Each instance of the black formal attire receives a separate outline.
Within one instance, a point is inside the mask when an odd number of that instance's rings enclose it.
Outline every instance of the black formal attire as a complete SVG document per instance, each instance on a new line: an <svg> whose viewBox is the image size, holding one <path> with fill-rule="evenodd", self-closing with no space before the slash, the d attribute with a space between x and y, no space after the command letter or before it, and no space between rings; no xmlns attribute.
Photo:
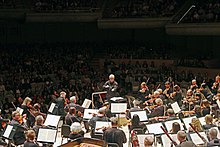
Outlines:
<svg viewBox="0 0 220 147"><path fill-rule="evenodd" d="M11 126L12 125L16 127L15 135L13 136L13 140L16 145L20 145L24 143L26 140L26 138L24 132L26 129L16 120L12 120L11 122Z"/></svg>
<svg viewBox="0 0 220 147"><path fill-rule="evenodd" d="M117 90L118 86L118 83L115 81L112 82L108 81L103 85L103 89L104 87L107 91L106 97L109 102L110 100L110 98L118 96Z"/></svg>
<svg viewBox="0 0 220 147"><path fill-rule="evenodd" d="M216 138L217 139L214 139L210 141L207 143L207 147L219 147L220 145L220 139Z"/></svg>
<svg viewBox="0 0 220 147"><path fill-rule="evenodd" d="M196 147L196 145L191 141L184 141L186 142L182 142L178 145L175 147Z"/></svg>
<svg viewBox="0 0 220 147"><path fill-rule="evenodd" d="M162 105L160 106L158 106L154 109L153 110L150 114L149 117L163 116L164 114L164 107L166 106Z"/></svg>
<svg viewBox="0 0 220 147"><path fill-rule="evenodd" d="M205 124L207 125L203 125L203 129L206 130L208 130L212 128L213 127L218 127L214 124Z"/></svg>
<svg viewBox="0 0 220 147"><path fill-rule="evenodd" d="M118 147L123 147L123 143L126 143L127 141L127 139L125 133L123 131L116 128L110 128L105 131L104 132L103 137L104 141L106 141L108 143L116 143L120 146Z"/></svg>
<svg viewBox="0 0 220 147"><path fill-rule="evenodd" d="M40 147L35 143L26 141L24 144L24 147Z"/></svg>
<svg viewBox="0 0 220 147"><path fill-rule="evenodd" d="M65 113L64 109L65 99L62 97L58 97L55 102L56 102L56 105L58 110L57 111L57 115L60 115L61 117L65 117Z"/></svg>
<svg viewBox="0 0 220 147"><path fill-rule="evenodd" d="M81 120L82 119L80 119L75 116L68 113L65 117L65 122L66 124L71 126L71 124L75 122L79 122L80 124Z"/></svg>

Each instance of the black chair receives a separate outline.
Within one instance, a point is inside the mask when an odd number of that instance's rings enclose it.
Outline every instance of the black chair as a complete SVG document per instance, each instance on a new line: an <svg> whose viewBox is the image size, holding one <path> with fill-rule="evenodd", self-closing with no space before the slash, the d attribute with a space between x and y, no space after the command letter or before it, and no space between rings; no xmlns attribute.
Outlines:
<svg viewBox="0 0 220 147"><path fill-rule="evenodd" d="M70 132L71 134L70 127L69 125L63 124L61 128L61 138L62 136L61 142L61 146L63 142L63 138L67 138L68 140L69 136Z"/></svg>
<svg viewBox="0 0 220 147"><path fill-rule="evenodd" d="M137 134L145 134L144 129L142 128L134 128L133 130L137 132Z"/></svg>
<svg viewBox="0 0 220 147"><path fill-rule="evenodd" d="M116 143L107 143L108 147L118 147L120 146Z"/></svg>

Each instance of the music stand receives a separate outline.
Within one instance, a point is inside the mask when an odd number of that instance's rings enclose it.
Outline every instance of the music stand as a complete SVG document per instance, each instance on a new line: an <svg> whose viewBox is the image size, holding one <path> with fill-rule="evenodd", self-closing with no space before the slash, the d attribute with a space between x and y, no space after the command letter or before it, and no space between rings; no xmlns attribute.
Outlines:
<svg viewBox="0 0 220 147"><path fill-rule="evenodd" d="M88 109L92 102L91 100L87 99L85 99L82 105L83 108L87 108Z"/></svg>
<svg viewBox="0 0 220 147"><path fill-rule="evenodd" d="M96 121L95 128L95 133L98 134L103 134L103 128L106 127L111 127L111 125L112 127L111 122L105 121Z"/></svg>
<svg viewBox="0 0 220 147"><path fill-rule="evenodd" d="M130 112L131 116L132 119L133 117L133 115L137 114L139 116L140 120L141 121L146 122L144 121L148 121L148 117L147 116L146 111L133 111L135 112Z"/></svg>
<svg viewBox="0 0 220 147"><path fill-rule="evenodd" d="M196 118L196 116L191 116L193 117L182 118L183 122L184 123L187 130L188 131L190 127L189 123L191 123L191 120L194 118Z"/></svg>
<svg viewBox="0 0 220 147"><path fill-rule="evenodd" d="M57 128L59 121L61 116L53 115L51 114L47 114L46 120L45 120L44 124L45 126L49 126L52 127Z"/></svg>
<svg viewBox="0 0 220 147"><path fill-rule="evenodd" d="M119 113L125 113L127 109L127 103L111 103L111 112L114 113L118 114Z"/></svg>
<svg viewBox="0 0 220 147"><path fill-rule="evenodd" d="M195 133L191 133L189 134L190 138L195 145L200 145L206 143L198 136L199 135ZM205 133L206 132L197 132L202 136L203 136L206 141L208 141L208 139Z"/></svg>
<svg viewBox="0 0 220 147"><path fill-rule="evenodd" d="M146 125L148 132L149 133L151 133L157 135L164 134L163 130L161 128L162 125L163 127L162 123L153 123L155 124L150 124Z"/></svg>
<svg viewBox="0 0 220 147"><path fill-rule="evenodd" d="M93 114L97 114L98 113L98 109L86 109L85 108L84 113L83 119L86 120L90 120L93 116Z"/></svg>
<svg viewBox="0 0 220 147"><path fill-rule="evenodd" d="M8 140L9 142L8 141L8 146L11 147L11 143L16 132L17 127L12 125L7 124L9 125L6 126L6 130L5 128L4 132L2 136L3 138Z"/></svg>
<svg viewBox="0 0 220 147"><path fill-rule="evenodd" d="M170 147L172 143L169 138L168 138L166 134L162 134L164 135L161 135L161 139L162 141L163 147ZM169 134L172 139L178 144L179 144L179 140L177 138L177 134Z"/></svg>
<svg viewBox="0 0 220 147"><path fill-rule="evenodd" d="M50 108L49 106L48 112L51 114L58 114L58 108L56 104L57 103L51 103Z"/></svg>
<svg viewBox="0 0 220 147"><path fill-rule="evenodd" d="M149 136L150 136L154 138L154 144L151 146L154 146L155 142L155 138L154 134L138 134L137 136L140 147L145 147L144 144L144 139Z"/></svg>
<svg viewBox="0 0 220 147"><path fill-rule="evenodd" d="M46 144L54 144L56 141L57 131L56 129L52 129L40 128L38 134L37 138L37 142L43 143Z"/></svg>
<svg viewBox="0 0 220 147"><path fill-rule="evenodd" d="M176 102L175 102L171 104L171 106L175 114L179 113L180 111L181 113L181 110L178 103Z"/></svg>
<svg viewBox="0 0 220 147"><path fill-rule="evenodd" d="M168 132L172 129L172 125L175 121L176 122L180 124L180 129L183 130L184 130L184 128L180 120L178 119L179 120L175 119L177 120L165 121L164 124Z"/></svg>

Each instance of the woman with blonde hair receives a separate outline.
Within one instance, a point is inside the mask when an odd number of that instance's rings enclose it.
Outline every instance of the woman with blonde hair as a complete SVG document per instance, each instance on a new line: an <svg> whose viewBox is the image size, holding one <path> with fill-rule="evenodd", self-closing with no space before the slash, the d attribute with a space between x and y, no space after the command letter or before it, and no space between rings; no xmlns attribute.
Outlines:
<svg viewBox="0 0 220 147"><path fill-rule="evenodd" d="M213 123L213 117L211 115L207 115L206 114L205 119L206 124L204 126L203 124L203 129L206 130L207 130L213 127L218 127L214 124Z"/></svg>
<svg viewBox="0 0 220 147"><path fill-rule="evenodd" d="M191 123L193 127L194 127L196 131L200 132L204 130L203 129L199 119L197 118L192 118ZM189 130L191 132L195 131L190 127Z"/></svg>
<svg viewBox="0 0 220 147"><path fill-rule="evenodd" d="M31 98L27 97L26 97L23 102L21 106L21 107L23 110L23 111L22 115L26 114L26 120L27 118L26 123L28 124L25 124L29 127L34 125L34 120L35 118L34 117L30 115L30 108L32 108L31 104L32 100Z"/></svg>

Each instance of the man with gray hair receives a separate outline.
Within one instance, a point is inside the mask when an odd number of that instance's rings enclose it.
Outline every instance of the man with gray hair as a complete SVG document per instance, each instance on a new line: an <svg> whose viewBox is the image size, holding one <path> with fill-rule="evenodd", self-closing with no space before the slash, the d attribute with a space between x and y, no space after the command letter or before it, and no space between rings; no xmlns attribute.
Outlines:
<svg viewBox="0 0 220 147"><path fill-rule="evenodd" d="M218 136L218 132L215 128L211 128L209 131L208 135L209 135L210 140L207 144L207 147L216 146L220 146L220 139L218 139L217 134Z"/></svg>
<svg viewBox="0 0 220 147"><path fill-rule="evenodd" d="M107 93L106 97L109 102L110 100L110 98L117 96L117 92L118 84L115 80L115 76L112 74L109 75L109 80L107 81L106 82L103 86L107 92Z"/></svg>
<svg viewBox="0 0 220 147"><path fill-rule="evenodd" d="M76 110L81 112L82 114L84 112L84 108L78 104L75 103L77 103L77 99L76 96L72 96L71 98L70 96L70 103L69 104L64 107L66 108L64 108L67 113L69 110L69 108L74 107Z"/></svg>
<svg viewBox="0 0 220 147"><path fill-rule="evenodd" d="M193 142L189 141L188 142L186 138L187 134L183 131L178 131L177 136L178 141L179 139L180 144L175 147L196 147L196 146Z"/></svg>
<svg viewBox="0 0 220 147"><path fill-rule="evenodd" d="M144 147L153 147L154 139L152 136L147 136L146 138L145 136L144 143Z"/></svg>

